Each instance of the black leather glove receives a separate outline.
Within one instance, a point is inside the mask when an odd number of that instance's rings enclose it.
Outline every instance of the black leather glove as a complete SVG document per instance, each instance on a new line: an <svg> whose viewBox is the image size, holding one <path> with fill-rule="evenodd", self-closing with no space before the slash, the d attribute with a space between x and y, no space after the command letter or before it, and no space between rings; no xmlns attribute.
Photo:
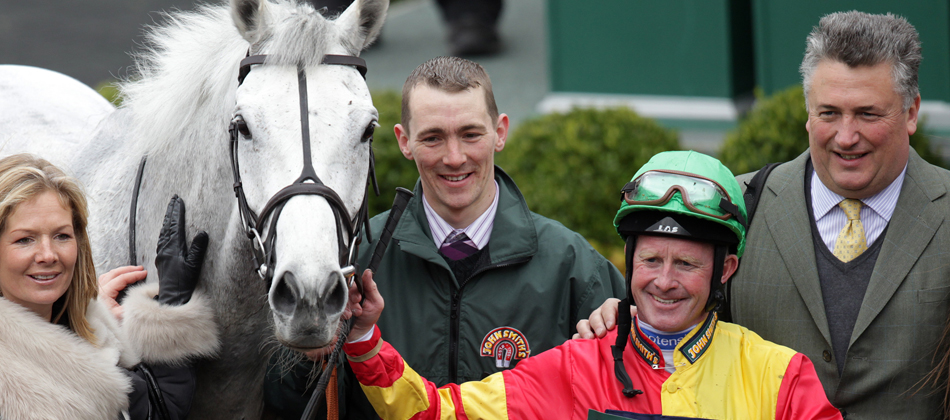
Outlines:
<svg viewBox="0 0 950 420"><path fill-rule="evenodd" d="M155 262L159 278L160 287L157 299L160 303L171 305L182 305L189 301L195 288L200 273L208 243L208 234L204 231L200 231L194 238L189 249L185 240L185 203L175 194L168 205L159 237Z"/></svg>

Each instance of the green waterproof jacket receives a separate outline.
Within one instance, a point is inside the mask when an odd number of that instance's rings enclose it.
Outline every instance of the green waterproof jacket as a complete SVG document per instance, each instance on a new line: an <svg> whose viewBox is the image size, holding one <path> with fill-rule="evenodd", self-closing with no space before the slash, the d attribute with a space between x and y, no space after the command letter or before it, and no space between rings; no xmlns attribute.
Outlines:
<svg viewBox="0 0 950 420"><path fill-rule="evenodd" d="M495 178L499 186L499 202L488 247L489 255L467 280L456 278L433 241L421 198L421 183L417 183L415 193L400 221L374 278L387 305L378 323L384 336L420 374L439 385L479 380L495 372L514 367L523 357L545 351L571 338L578 320L586 318L609 297L622 297L625 290L622 274L581 236L555 221L531 212L516 185L500 168L495 167ZM388 217L388 211L371 220L372 239L377 240ZM361 249L361 267L367 267L374 246L372 242Z"/></svg>

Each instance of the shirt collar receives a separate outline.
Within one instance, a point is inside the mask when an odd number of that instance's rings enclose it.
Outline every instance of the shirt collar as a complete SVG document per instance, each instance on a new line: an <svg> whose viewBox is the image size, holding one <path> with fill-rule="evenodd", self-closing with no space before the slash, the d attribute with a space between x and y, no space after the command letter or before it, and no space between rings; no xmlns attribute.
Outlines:
<svg viewBox="0 0 950 420"><path fill-rule="evenodd" d="M495 189L495 193L493 201L489 207L474 221L468 226L462 229L455 229L439 215L429 204L424 198L424 191L422 201L427 219L435 246L440 247L448 236L452 233L457 230L463 231L475 244L478 249L482 249L489 241L499 200L500 190L497 180L494 181Z"/></svg>
<svg viewBox="0 0 950 420"><path fill-rule="evenodd" d="M861 199L861 202L887 221L889 221L894 212L906 172L907 166L906 163L904 168L897 178L883 190L876 194L867 198ZM813 168L811 179L812 203L812 210L816 220L825 216L842 201L845 197L833 192L821 182L817 174Z"/></svg>

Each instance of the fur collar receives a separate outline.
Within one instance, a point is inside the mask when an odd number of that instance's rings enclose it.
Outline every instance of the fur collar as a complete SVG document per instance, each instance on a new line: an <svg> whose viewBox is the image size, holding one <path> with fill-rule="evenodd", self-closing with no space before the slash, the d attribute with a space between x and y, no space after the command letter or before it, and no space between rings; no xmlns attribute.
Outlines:
<svg viewBox="0 0 950 420"><path fill-rule="evenodd" d="M217 352L219 345L218 334L213 311L206 299L196 293L186 305L176 306L161 305L152 298L159 292L157 283L130 288L124 303L124 319L121 326L104 305L95 300L91 301L86 316L97 338L95 346L63 327L44 320L28 309L0 297L0 419L42 418L59 419L112 419L127 408L131 384L126 370L141 362L182 365L197 357L211 357Z"/></svg>
<svg viewBox="0 0 950 420"><path fill-rule="evenodd" d="M118 365L132 366L138 358L123 347L123 334L114 318L102 304L92 301L86 314L99 342L94 346L67 329L44 320L31 311L4 298L0 298L0 354L3 361L0 365L0 417L9 419L34 418L112 419L128 406L127 394L131 389L130 380Z"/></svg>

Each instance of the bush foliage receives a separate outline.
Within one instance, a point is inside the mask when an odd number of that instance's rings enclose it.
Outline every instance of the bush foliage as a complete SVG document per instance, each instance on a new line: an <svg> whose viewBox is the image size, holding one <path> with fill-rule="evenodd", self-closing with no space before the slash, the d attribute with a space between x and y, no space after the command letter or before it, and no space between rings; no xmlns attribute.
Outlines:
<svg viewBox="0 0 950 420"><path fill-rule="evenodd" d="M613 226L613 218L619 206L620 190L643 164L656 153L679 148L677 134L654 121L640 116L625 107L605 110L575 109L566 114L549 114L525 121L510 135L504 150L496 156L496 160L515 180L533 211L558 221L587 238L600 251L616 262L616 248L622 249L622 244Z"/></svg>
<svg viewBox="0 0 950 420"><path fill-rule="evenodd" d="M376 197L370 188L369 212L372 216L391 209L395 195L395 188L401 186L412 191L419 176L414 162L406 159L399 149L393 128L401 119L401 93L395 91L387 90L372 93L373 102L379 114L379 126L374 132L373 147L376 163L376 174L381 196Z"/></svg>
<svg viewBox="0 0 950 420"><path fill-rule="evenodd" d="M771 162L782 162L792 160L808 148L808 134L805 128L807 117L802 87L797 85L768 97L759 97L755 106L740 122L737 128L726 136L718 158L737 175L756 170ZM945 166L940 155L931 149L928 136L923 129L923 121L918 121L918 131L910 139L910 143L925 160L939 166Z"/></svg>
<svg viewBox="0 0 950 420"><path fill-rule="evenodd" d="M98 93L110 102L117 107L121 105L122 99L120 95L116 85L117 81L113 80L106 80L108 81L103 81L96 85L94 88Z"/></svg>

